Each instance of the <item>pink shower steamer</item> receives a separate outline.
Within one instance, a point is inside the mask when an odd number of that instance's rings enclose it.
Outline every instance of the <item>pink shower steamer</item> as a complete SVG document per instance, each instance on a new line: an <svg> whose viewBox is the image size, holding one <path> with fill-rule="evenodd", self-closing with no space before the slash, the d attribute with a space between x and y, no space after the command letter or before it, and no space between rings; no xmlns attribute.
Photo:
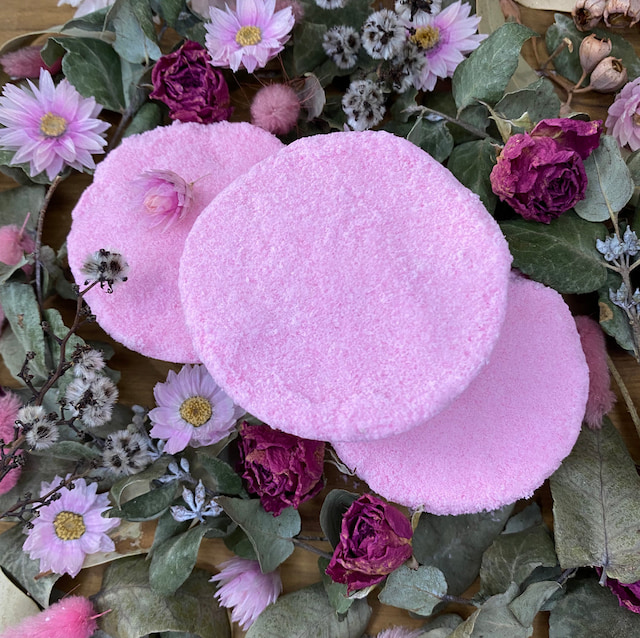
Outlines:
<svg viewBox="0 0 640 638"><path fill-rule="evenodd" d="M275 136L249 124L223 122L209 125L177 122L171 125L126 138L97 166L93 184L85 190L73 212L73 223L68 239L69 262L76 282L82 286L85 279L80 269L88 255L102 247L122 254L130 266L128 282L118 285L111 295L97 287L89 292L86 298L101 327L115 339L127 347L148 357L182 363L199 361L186 328L177 283L180 256L188 233L200 213L219 192L256 163L284 146ZM193 182L193 204L184 219L163 230L163 226L152 227L133 194L132 181L146 170L171 170L188 182Z"/></svg>
<svg viewBox="0 0 640 638"><path fill-rule="evenodd" d="M487 362L503 321L511 257L502 233L477 196L460 184L447 169L410 142L383 131L333 133L300 139L254 167L222 192L200 216L187 240L180 268L180 288L188 324L199 358L234 401L271 426L305 438L340 440L373 439L408 430L436 414L461 392Z"/></svg>
<svg viewBox="0 0 640 638"><path fill-rule="evenodd" d="M509 298L504 326L489 363L449 408L421 426L403 434L372 442L347 443L337 442L334 447L341 460L367 482L371 489L389 500L414 508L422 506L429 512L440 515L455 515L495 509L529 496L556 469L571 450L579 433L588 395L589 373L574 320L562 298L557 292L538 283L514 276L509 289Z"/></svg>

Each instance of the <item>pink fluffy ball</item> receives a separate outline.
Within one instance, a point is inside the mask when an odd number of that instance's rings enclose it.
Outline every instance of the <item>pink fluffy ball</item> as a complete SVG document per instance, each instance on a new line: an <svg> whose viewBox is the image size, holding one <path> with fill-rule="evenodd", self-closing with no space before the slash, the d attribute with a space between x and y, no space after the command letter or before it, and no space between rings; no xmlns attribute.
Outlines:
<svg viewBox="0 0 640 638"><path fill-rule="evenodd" d="M291 131L296 124L300 111L300 101L295 92L291 87L281 84L273 84L264 87L257 92L251 105L251 116L253 124L271 133L278 135L283 135Z"/></svg>
<svg viewBox="0 0 640 638"><path fill-rule="evenodd" d="M0 227L0 261L11 266L18 264L22 258L24 253L28 253L34 250L35 244L32 238L25 234L23 230L14 225L7 225Z"/></svg>
<svg viewBox="0 0 640 638"><path fill-rule="evenodd" d="M17 625L6 629L0 634L0 638L89 638L97 629L96 614L91 602L86 598L79 596L70 596L52 605L38 614L27 618Z"/></svg>

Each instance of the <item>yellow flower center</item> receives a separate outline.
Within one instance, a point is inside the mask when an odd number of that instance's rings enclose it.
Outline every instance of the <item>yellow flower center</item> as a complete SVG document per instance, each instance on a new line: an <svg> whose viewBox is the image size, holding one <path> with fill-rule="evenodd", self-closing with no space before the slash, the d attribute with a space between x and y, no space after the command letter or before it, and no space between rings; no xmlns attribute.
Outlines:
<svg viewBox="0 0 640 638"><path fill-rule="evenodd" d="M243 26L238 31L235 37L235 41L241 46L248 46L255 45L261 42L262 38L261 29L256 26Z"/></svg>
<svg viewBox="0 0 640 638"><path fill-rule="evenodd" d="M83 536L86 530L82 515L68 511L62 511L56 515L53 522L54 530L59 539L66 541L76 540Z"/></svg>
<svg viewBox="0 0 640 638"><path fill-rule="evenodd" d="M430 26L421 27L417 28L415 32L410 39L423 50L429 50L439 43L439 28L428 25Z"/></svg>
<svg viewBox="0 0 640 638"><path fill-rule="evenodd" d="M67 131L67 122L63 117L55 115L48 111L40 120L40 131L45 137L52 138L56 138L61 136Z"/></svg>
<svg viewBox="0 0 640 638"><path fill-rule="evenodd" d="M206 399L200 396L196 396L187 398L181 405L179 411L180 417L194 427L200 427L209 421L213 414L213 409L211 403Z"/></svg>

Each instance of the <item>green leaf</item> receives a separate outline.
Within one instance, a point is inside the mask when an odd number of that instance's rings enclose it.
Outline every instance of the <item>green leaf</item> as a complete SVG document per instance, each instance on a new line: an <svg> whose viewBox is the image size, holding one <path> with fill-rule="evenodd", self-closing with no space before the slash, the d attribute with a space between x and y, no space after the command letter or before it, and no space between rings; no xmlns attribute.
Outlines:
<svg viewBox="0 0 640 638"><path fill-rule="evenodd" d="M30 559L27 553L22 551L22 547L27 537L22 531L22 525L17 524L0 535L0 567L16 582L25 590L43 607L48 606L52 588L60 576L56 574L51 574L36 578L40 572L40 561Z"/></svg>
<svg viewBox="0 0 640 638"><path fill-rule="evenodd" d="M11 375L18 383L22 384L23 382L18 376L25 360L25 350L13 332L10 326L5 326L0 337L0 355L5 366ZM43 381L43 376L38 380Z"/></svg>
<svg viewBox="0 0 640 638"><path fill-rule="evenodd" d="M145 132L159 126L162 120L162 109L157 103L151 102L147 102L140 108L125 131L123 138L128 136Z"/></svg>
<svg viewBox="0 0 640 638"><path fill-rule="evenodd" d="M478 101L494 104L502 98L509 80L517 68L520 50L524 42L536 34L528 27L515 23L505 23L490 35L468 58L458 65L453 76L452 89L458 111Z"/></svg>
<svg viewBox="0 0 640 638"><path fill-rule="evenodd" d="M584 35L576 29L575 25L572 18L555 12L554 16L555 20L554 24L550 25L545 35L546 45L549 54L553 53L566 37L571 41L571 46L572 52L567 45L553 58L553 65L558 73L575 83L579 80L582 73L578 52L580 45Z"/></svg>
<svg viewBox="0 0 640 638"><path fill-rule="evenodd" d="M157 42L157 38L153 21L153 16L149 3L136 0L116 0L107 16L108 23L116 33L116 37L113 47L116 53L129 62L133 63L148 64L150 60L156 60L162 55Z"/></svg>
<svg viewBox="0 0 640 638"><path fill-rule="evenodd" d="M607 234L606 227L602 224L591 223L581 219L573 211L568 211L548 224L519 219L500 222L500 226L508 241L511 252L514 258L513 265L532 278L549 286L561 293L573 293L580 294L594 291L602 287L607 280L607 270L601 255L596 251L595 244L597 239L604 239Z"/></svg>
<svg viewBox="0 0 640 638"><path fill-rule="evenodd" d="M36 615L40 610L34 601L9 579L2 571L0 566L0 600L2 600L2 605L0 605L0 632L8 632L9 627L16 625L28 617Z"/></svg>
<svg viewBox="0 0 640 638"><path fill-rule="evenodd" d="M76 441L59 441L45 450L37 451L32 451L31 454L37 457L48 457L75 462L86 460L91 461L101 458L101 452L94 448Z"/></svg>
<svg viewBox="0 0 640 638"><path fill-rule="evenodd" d="M405 565L402 565L388 576L384 587L378 597L382 603L410 611L421 616L427 616L431 614L436 606L442 601L442 597L447 593L447 583L444 575L437 567L423 565L416 569L411 569Z"/></svg>
<svg viewBox="0 0 640 638"><path fill-rule="evenodd" d="M609 294L610 290L617 290L622 283L622 279L620 275L608 270L606 284L598 291L599 297L599 321L601 326L606 333L614 338L619 345L626 350L633 353L634 349L633 334L632 329L627 316L623 309L612 303Z"/></svg>
<svg viewBox="0 0 640 638"><path fill-rule="evenodd" d="M170 510L166 510L160 517L159 516L154 535L154 539L149 554L153 556L154 551L166 541L169 539L185 532L189 529L191 521L176 521L171 514Z"/></svg>
<svg viewBox="0 0 640 638"><path fill-rule="evenodd" d="M439 162L444 162L452 152L454 144L453 138L447 126L445 121L431 121L424 117L418 117L405 136L407 140L419 147L428 153Z"/></svg>
<svg viewBox="0 0 640 638"><path fill-rule="evenodd" d="M537 122L543 119L558 117L561 102L551 82L544 78L540 78L537 82L521 90L505 94L503 98L495 105L495 111L501 114L508 119L518 119L527 112L533 122Z"/></svg>
<svg viewBox="0 0 640 638"><path fill-rule="evenodd" d="M330 576L326 574L326 570L330 562L327 558L321 556L318 560L318 565L322 579L322 583L331 605L337 614L345 614L356 599L348 596L348 585L341 583L336 583Z"/></svg>
<svg viewBox="0 0 640 638"><path fill-rule="evenodd" d="M321 509L319 519L322 530L334 548L338 545L339 541L343 515L351 505L360 495L339 489L334 489L326 496Z"/></svg>
<svg viewBox="0 0 640 638"><path fill-rule="evenodd" d="M587 579L568 583L568 592L551 612L549 622L549 638L579 638L583 637L612 638L632 637L640 635L640 615L634 613L619 605L618 601L608 588L599 586L597 579Z"/></svg>
<svg viewBox="0 0 640 638"><path fill-rule="evenodd" d="M112 610L101 618L100 626L107 634L121 638L140 638L152 633L170 631L191 633L202 638L231 638L231 632L227 618L226 610L220 608L214 598L215 586L208 582L210 574L198 568L173 595L165 597L153 591L149 584L149 564L142 556L116 560L108 566L103 577L102 588L92 599L99 613Z"/></svg>
<svg viewBox="0 0 640 638"><path fill-rule="evenodd" d="M65 24L62 30L64 32L71 30L83 30L93 32L102 32L107 28L106 21L106 16L109 10L109 7L105 7L80 17L72 19Z"/></svg>
<svg viewBox="0 0 640 638"><path fill-rule="evenodd" d="M539 505L533 501L524 509L509 519L502 534L509 534L521 532L538 525L541 525L543 521L541 511Z"/></svg>
<svg viewBox="0 0 640 638"><path fill-rule="evenodd" d="M177 482L171 482L132 499L124 503L118 508L114 508L109 511L109 516L123 518L127 520L136 522L156 519L162 515L169 507L176 496L178 488Z"/></svg>
<svg viewBox="0 0 640 638"><path fill-rule="evenodd" d="M120 507L122 502L149 491L151 481L160 477L165 474L166 469L171 459L167 456L163 456L143 471L131 476L127 476L114 483L110 491L110 496L116 507Z"/></svg>
<svg viewBox="0 0 640 638"><path fill-rule="evenodd" d="M236 529L226 536L223 540L228 549L238 556L250 560L257 560L257 556L254 547L246 534L241 527L236 527Z"/></svg>
<svg viewBox="0 0 640 638"><path fill-rule="evenodd" d="M323 37L327 30L326 24L315 24L306 19L296 31L296 35L293 44L293 55L295 67L298 74L303 74L313 70L327 60L327 55L322 46Z"/></svg>
<svg viewBox="0 0 640 638"><path fill-rule="evenodd" d="M609 220L612 213L617 213L625 206L633 194L634 186L630 171L621 155L619 146L614 138L603 134L598 148L585 160L584 164L588 180L588 184L585 194L585 199L575 204L576 213L582 218L593 222Z"/></svg>
<svg viewBox="0 0 640 638"><path fill-rule="evenodd" d="M41 185L33 185L29 186L21 186L0 192L0 225L7 225L14 224L21 228L28 214L30 213L26 226L26 231L35 233L38 215L38 213L44 201L45 193L45 188Z"/></svg>
<svg viewBox="0 0 640 638"><path fill-rule="evenodd" d="M211 478L211 489L217 492L228 495L237 495L243 492L242 479L228 464L218 458L209 456L198 451L197 456L198 463L204 468Z"/></svg>
<svg viewBox="0 0 640 638"><path fill-rule="evenodd" d="M106 109L118 112L123 112L125 107L125 99L122 86L122 79L120 59L118 55L108 43L97 39L56 37L52 39L67 51L63 59L62 68L67 80L85 97L93 97Z"/></svg>
<svg viewBox="0 0 640 638"><path fill-rule="evenodd" d="M602 567L609 577L628 583L640 580L640 533L640 480L634 463L619 433L605 416L601 430L583 429L573 450L551 478L556 547L561 566L567 568L592 565Z"/></svg>
<svg viewBox="0 0 640 638"><path fill-rule="evenodd" d="M628 168L632 179L636 188L640 187L640 150L636 150L627 157L626 162Z"/></svg>
<svg viewBox="0 0 640 638"><path fill-rule="evenodd" d="M531 626L537 613L541 610L544 605L549 598L562 589L561 585L554 581L544 581L531 584L523 593L512 601L508 606L510 610L523 626Z"/></svg>
<svg viewBox="0 0 640 638"><path fill-rule="evenodd" d="M30 371L35 377L34 382L47 378L46 347L44 336L40 322L40 313L34 290L30 285L12 282L8 282L0 288L0 304L15 336L25 352L35 352L35 357L30 361L29 366Z"/></svg>
<svg viewBox="0 0 640 638"><path fill-rule="evenodd" d="M164 596L172 595L187 579L195 566L200 545L206 530L206 526L198 525L181 534L170 538L156 548L152 557L149 570L149 583L154 591Z"/></svg>
<svg viewBox="0 0 640 638"><path fill-rule="evenodd" d="M187 10L184 0L158 0L154 4L157 11L170 27L175 27L181 13L182 12Z"/></svg>
<svg viewBox="0 0 640 638"><path fill-rule="evenodd" d="M360 638L367 626L371 615L371 609L364 598L355 601L341 620L334 611L320 582L292 593L282 596L273 604L266 608L248 630L245 638L281 638L285 637L324 638Z"/></svg>
<svg viewBox="0 0 640 638"><path fill-rule="evenodd" d="M538 566L553 567L558 563L552 540L546 530L541 524L520 532L499 535L483 556L480 572L482 592L490 595L504 592L512 582L521 585Z"/></svg>
<svg viewBox="0 0 640 638"><path fill-rule="evenodd" d="M52 183L51 182L44 171L34 176L31 176L31 168L29 163L22 163L12 164L16 151L4 150L0 150L0 171L13 179L20 184L28 186L35 183L43 185Z"/></svg>
<svg viewBox="0 0 640 638"><path fill-rule="evenodd" d="M513 509L512 504L499 510L455 516L439 516L423 513L414 532L412 542L414 554L418 562L435 566L443 572L449 587L449 594L460 595L474 582L479 572L483 554L503 528Z"/></svg>
<svg viewBox="0 0 640 638"><path fill-rule="evenodd" d="M277 517L265 511L258 500L248 500L221 496L216 498L216 502L222 506L227 515L245 531L255 550L260 564L261 570L265 573L273 571L293 553L294 545L291 538L300 532L300 516L294 508L287 508Z"/></svg>
<svg viewBox="0 0 640 638"><path fill-rule="evenodd" d="M492 189L490 179L490 173L496 161L496 151L494 145L488 140L484 139L460 144L454 148L447 163L447 167L461 183L478 195L489 212L493 213L497 203L497 198Z"/></svg>

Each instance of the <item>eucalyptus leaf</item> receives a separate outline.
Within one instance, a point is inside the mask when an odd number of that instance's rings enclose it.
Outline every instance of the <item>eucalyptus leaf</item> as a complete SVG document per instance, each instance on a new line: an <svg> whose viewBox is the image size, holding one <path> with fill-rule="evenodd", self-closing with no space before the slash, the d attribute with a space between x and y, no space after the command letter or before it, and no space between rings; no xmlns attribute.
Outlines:
<svg viewBox="0 0 640 638"><path fill-rule="evenodd" d="M620 274L608 271L606 283L598 292L599 298L599 321L602 328L608 335L612 336L621 347L629 352L633 353L634 349L633 332L628 317L622 308L616 305L611 301L609 291L618 289L622 283L622 279Z"/></svg>
<svg viewBox="0 0 640 638"><path fill-rule="evenodd" d="M118 112L123 112L125 107L125 99L122 86L122 79L120 59L110 44L98 39L82 38L56 37L52 39L67 51L63 59L62 68L67 80L85 97L94 97L98 103L107 109Z"/></svg>
<svg viewBox="0 0 640 638"><path fill-rule="evenodd" d="M410 611L421 616L427 616L431 614L436 606L442 601L442 597L447 593L447 583L443 574L440 570L432 566L421 566L417 569L411 569L405 565L402 565L388 576L384 587L378 597L382 603Z"/></svg>
<svg viewBox="0 0 640 638"><path fill-rule="evenodd" d="M257 560L257 555L253 545L246 534L241 527L237 526L235 530L225 536L223 540L228 549L229 549L239 557L251 560Z"/></svg>
<svg viewBox="0 0 640 638"><path fill-rule="evenodd" d="M454 73L453 78L452 89L458 111L478 101L486 102L493 105L501 99L511 77L517 68L520 50L525 41L537 34L528 27L517 23L506 23L495 31L465 60L459 64Z"/></svg>
<svg viewBox="0 0 640 638"><path fill-rule="evenodd" d="M150 481L158 478L164 475L170 459L165 456L159 459L143 471L131 476L127 476L114 483L110 491L110 495L116 507L120 507L121 503L130 498L132 498L131 493L133 491L135 495L146 493L149 489Z"/></svg>
<svg viewBox="0 0 640 638"><path fill-rule="evenodd" d="M26 552L22 551L22 547L26 539L26 535L22 532L22 525L15 525L0 535L0 567L16 582L42 607L47 607L54 584L60 576L56 574L40 576L40 560L31 560Z"/></svg>
<svg viewBox="0 0 640 638"><path fill-rule="evenodd" d="M137 0L116 0L107 16L108 24L115 30L116 37L113 47L116 53L129 62L149 64L150 60L157 60L161 55L157 40L151 9L148 2L141 2Z"/></svg>
<svg viewBox="0 0 640 638"><path fill-rule="evenodd" d="M530 584L521 595L513 600L508 606L510 610L523 626L531 626L537 613L541 610L548 599L562 589L561 585L554 581L543 581Z"/></svg>
<svg viewBox="0 0 640 638"><path fill-rule="evenodd" d="M15 335L10 326L5 326L0 337L0 354L3 363L11 375L18 383L23 384L22 380L18 376L21 370L25 360L25 350ZM35 379L36 382L44 380L44 376L39 379Z"/></svg>
<svg viewBox="0 0 640 638"><path fill-rule="evenodd" d="M210 575L203 570L195 569L190 577L173 595L165 597L153 591L149 584L149 564L142 556L120 559L110 564L105 571L101 589L92 599L99 614L111 610L100 618L100 626L107 634L121 638L140 638L151 633L173 631L190 633L203 638L231 638L231 631L225 610L219 607L214 597L215 587L209 581Z"/></svg>
<svg viewBox="0 0 640 638"><path fill-rule="evenodd" d="M44 450L39 451L37 450L32 451L31 454L37 457L41 457L45 456L58 459L65 461L71 461L76 462L85 460L91 461L102 457L100 451L85 444L80 443L76 441L59 441Z"/></svg>
<svg viewBox="0 0 640 638"><path fill-rule="evenodd" d="M243 490L241 477L226 463L218 458L209 456L201 453L197 453L197 458L198 462L206 471L211 479L212 489L217 492L228 495L239 495Z"/></svg>
<svg viewBox="0 0 640 638"><path fill-rule="evenodd" d="M439 162L444 162L449 156L453 150L454 144L453 138L447 126L445 121L433 122L425 117L419 116L405 135L406 139L414 144L426 152Z"/></svg>
<svg viewBox="0 0 640 638"><path fill-rule="evenodd" d="M200 545L207 528L202 525L197 525L183 533L172 537L156 547L151 560L149 571L149 583L154 591L164 596L172 595L187 579L195 566Z"/></svg>
<svg viewBox="0 0 640 638"><path fill-rule="evenodd" d="M21 228L26 219L25 231L35 233L38 215L40 209L44 201L45 193L45 188L41 185L31 185L29 186L21 186L0 192L0 225L7 225L14 224Z"/></svg>
<svg viewBox="0 0 640 638"><path fill-rule="evenodd" d="M357 499L359 495L340 489L334 489L326 496L321 509L319 519L322 530L334 548L338 545L340 538L340 534L342 522L342 518L353 502Z"/></svg>
<svg viewBox="0 0 640 638"><path fill-rule="evenodd" d="M551 612L549 620L549 638L578 638L582 637L613 638L640 636L640 615L634 613L619 605L618 601L608 588L600 586L595 578L569 582L567 593Z"/></svg>
<svg viewBox="0 0 640 638"><path fill-rule="evenodd" d="M464 143L457 146L453 149L447 163L447 167L461 183L478 195L489 212L493 213L497 203L497 198L492 189L490 179L490 173L496 161L496 151L494 145L488 140L484 139Z"/></svg>
<svg viewBox="0 0 640 638"><path fill-rule="evenodd" d="M594 291L602 287L607 279L607 269L601 256L595 248L596 240L606 238L607 230L603 224L589 222L580 218L573 211L569 211L547 224L519 219L500 222L500 226L508 241L510 250L514 258L513 266L537 281L541 282L564 294L580 294Z"/></svg>
<svg viewBox="0 0 640 638"><path fill-rule="evenodd" d="M398 95L391 107L390 112L392 119L398 122L406 123L412 116L412 114L417 107L416 99L418 92L415 88L411 87L406 91Z"/></svg>
<svg viewBox="0 0 640 638"><path fill-rule="evenodd" d="M498 510L455 516L439 516L423 513L413 534L412 544L415 558L422 564L433 565L442 571L447 581L449 594L460 595L474 582L479 573L483 554L502 530L513 509L513 504Z"/></svg>
<svg viewBox="0 0 640 638"><path fill-rule="evenodd" d="M318 566L321 574L322 582L330 603L337 614L345 614L356 599L348 596L348 585L336 582L325 572L330 562L327 558L321 556L318 560Z"/></svg>
<svg viewBox="0 0 640 638"><path fill-rule="evenodd" d="M0 285L2 285L9 281L14 274L22 269L22 267L29 263L29 259L23 257L16 264L12 265L7 265L1 262L0 263Z"/></svg>
<svg viewBox="0 0 640 638"><path fill-rule="evenodd" d="M640 187L640 149L630 154L626 159L626 163L628 168L635 187L638 188Z"/></svg>
<svg viewBox="0 0 640 638"><path fill-rule="evenodd" d="M553 567L558 563L553 542L547 531L543 525L538 525L520 532L499 535L483 556L480 572L481 586L483 593L491 595L504 592L513 581L520 586L538 566Z"/></svg>
<svg viewBox="0 0 640 638"><path fill-rule="evenodd" d="M533 122L538 122L543 119L554 118L558 117L561 102L551 82L545 78L540 78L537 82L523 89L506 94L495 106L495 111L501 114L508 119L516 119L527 113Z"/></svg>
<svg viewBox="0 0 640 638"><path fill-rule="evenodd" d="M120 507L110 510L109 515L113 517L117 517L136 522L155 519L161 516L169 507L177 495L178 487L177 482L171 482L134 498L120 505Z"/></svg>
<svg viewBox="0 0 640 638"><path fill-rule="evenodd" d="M176 521L171 514L170 510L167 510L158 518L153 541L149 554L153 556L154 551L166 541L169 539L185 532L189 529L191 521Z"/></svg>
<svg viewBox="0 0 640 638"><path fill-rule="evenodd" d="M220 496L215 499L223 508L226 514L243 529L254 547L261 569L265 573L273 571L293 553L294 545L291 539L300 532L300 516L294 508L285 508L277 518L264 510L259 501L254 499L250 500Z"/></svg>
<svg viewBox="0 0 640 638"><path fill-rule="evenodd" d="M151 102L147 102L140 108L123 134L123 138L132 135L141 133L155 128L161 124L162 120L162 109L157 103Z"/></svg>
<svg viewBox="0 0 640 638"><path fill-rule="evenodd" d="M317 638L360 638L367 627L371 614L371 609L365 599L355 600L343 618L339 618L332 607L321 583L317 583L281 597L276 602L265 609L251 626L246 634L246 638L275 638L292 637Z"/></svg>
<svg viewBox="0 0 640 638"><path fill-rule="evenodd" d="M524 531L535 526L541 525L543 521L542 514L539 505L533 501L524 509L509 519L502 534L510 534Z"/></svg>
<svg viewBox="0 0 640 638"><path fill-rule="evenodd" d="M69 31L74 31L81 30L101 33L108 29L108 25L106 23L106 17L110 7L105 7L69 21L64 25L61 31L66 34Z"/></svg>
<svg viewBox="0 0 640 638"><path fill-rule="evenodd" d="M555 22L547 30L545 37L547 51L551 54L567 39L571 42L571 47L565 45L555 56L553 60L553 64L558 73L571 81L575 84L580 79L582 72L578 53L580 45L584 35L576 29L575 25L571 17L556 12L554 15Z"/></svg>
<svg viewBox="0 0 640 638"><path fill-rule="evenodd" d="M621 155L620 149L615 139L608 135L602 135L599 146L584 162L588 183L585 193L585 198L575 205L576 213L582 218L592 222L606 221L626 205L634 192L634 184L628 167Z"/></svg>
<svg viewBox="0 0 640 638"><path fill-rule="evenodd" d="M43 319L48 325L50 331L59 339L64 339L69 334L69 328L65 326L59 311L54 308L50 308L43 311ZM65 359L69 360L75 349L85 345L84 340L75 334L71 334L66 342L65 355ZM46 336L51 354L52 363L55 365L60 361L61 355L60 343L47 332ZM70 374L65 374L58 383L61 387L65 387L71 380Z"/></svg>
<svg viewBox="0 0 640 638"><path fill-rule="evenodd" d="M31 175L31 167L29 163L18 163L14 164L13 161L16 152L9 150L0 150L0 171L12 178L20 184L28 186L35 183L43 185L52 183L51 182L44 171L36 175Z"/></svg>
<svg viewBox="0 0 640 638"><path fill-rule="evenodd" d="M629 583L640 580L640 533L640 480L634 463L619 433L606 416L600 430L583 429L573 450L551 478L556 549L563 569L591 565L602 567L608 577Z"/></svg>
<svg viewBox="0 0 640 638"><path fill-rule="evenodd" d="M447 629L451 632L460 625L463 621L462 617L454 613L445 613L437 616L431 620L428 621L422 628L423 631L431 631L437 629Z"/></svg>
<svg viewBox="0 0 640 638"><path fill-rule="evenodd" d="M293 45L293 55L296 72L300 75L314 70L327 60L327 55L322 46L323 37L327 30L326 24L318 24L306 19L296 30Z"/></svg>
<svg viewBox="0 0 640 638"><path fill-rule="evenodd" d="M185 0L158 0L155 3L156 7L162 18L166 21L169 26L174 27L177 23L182 12L186 10Z"/></svg>

